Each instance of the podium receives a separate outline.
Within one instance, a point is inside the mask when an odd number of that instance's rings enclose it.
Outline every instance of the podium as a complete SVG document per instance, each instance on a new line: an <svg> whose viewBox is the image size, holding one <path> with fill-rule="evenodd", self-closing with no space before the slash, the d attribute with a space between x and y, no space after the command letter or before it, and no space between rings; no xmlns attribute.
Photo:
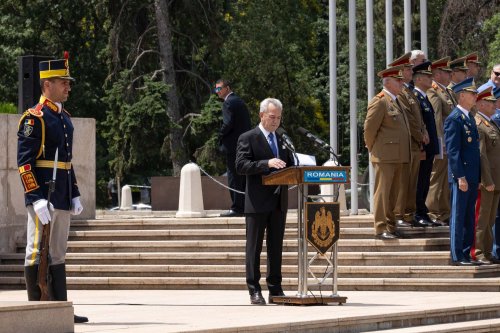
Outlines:
<svg viewBox="0 0 500 333"><path fill-rule="evenodd" d="M273 303L296 305L310 305L336 303L340 305L346 302L347 297L338 296L337 279L337 260L338 254L337 243L339 236L339 204L335 202L331 203L323 202L308 202L310 198L316 197L322 199L322 195L308 196L308 185L322 185L329 184L336 185L336 192L338 197L338 185L349 182L350 167L346 166L293 166L262 177L263 185L298 185L298 212L297 216L298 230L298 291L296 296L273 296ZM319 259L326 260L326 266L323 277L316 277L310 265ZM326 294L322 287L331 275L331 294ZM308 248L309 243L317 250L316 254L310 259ZM313 295L309 288L314 285L321 291L320 295ZM309 276L316 280L317 284L308 284ZM330 258L326 255L330 251Z"/></svg>

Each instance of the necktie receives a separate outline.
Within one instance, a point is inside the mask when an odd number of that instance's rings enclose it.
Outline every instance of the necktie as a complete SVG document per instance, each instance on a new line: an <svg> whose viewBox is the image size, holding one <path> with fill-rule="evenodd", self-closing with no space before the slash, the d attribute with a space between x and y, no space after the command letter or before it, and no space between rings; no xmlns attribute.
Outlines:
<svg viewBox="0 0 500 333"><path fill-rule="evenodd" d="M268 140L269 144L274 156L277 157L278 153L276 145L275 146L274 134L271 132L268 136Z"/></svg>

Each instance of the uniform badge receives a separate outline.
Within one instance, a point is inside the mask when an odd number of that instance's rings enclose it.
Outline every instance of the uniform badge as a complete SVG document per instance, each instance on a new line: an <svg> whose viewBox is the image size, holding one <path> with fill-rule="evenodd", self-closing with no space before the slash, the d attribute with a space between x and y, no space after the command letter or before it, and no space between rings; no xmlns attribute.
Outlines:
<svg viewBox="0 0 500 333"><path fill-rule="evenodd" d="M24 131L23 132L26 137L29 137L33 130L33 126L32 126L25 124L24 129Z"/></svg>
<svg viewBox="0 0 500 333"><path fill-rule="evenodd" d="M470 144L472 142L472 138L470 137L468 137L467 140Z"/></svg>

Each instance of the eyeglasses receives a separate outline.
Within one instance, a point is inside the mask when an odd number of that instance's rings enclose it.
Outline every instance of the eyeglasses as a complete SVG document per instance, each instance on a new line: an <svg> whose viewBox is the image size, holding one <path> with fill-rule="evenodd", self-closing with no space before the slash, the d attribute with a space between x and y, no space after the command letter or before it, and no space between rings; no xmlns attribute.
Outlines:
<svg viewBox="0 0 500 333"><path fill-rule="evenodd" d="M495 76L499 77L497 76L500 76L500 72L493 71L494 75L495 73Z"/></svg>
<svg viewBox="0 0 500 333"><path fill-rule="evenodd" d="M224 87L223 86L221 87L216 87L214 90L215 93L217 93L221 91Z"/></svg>

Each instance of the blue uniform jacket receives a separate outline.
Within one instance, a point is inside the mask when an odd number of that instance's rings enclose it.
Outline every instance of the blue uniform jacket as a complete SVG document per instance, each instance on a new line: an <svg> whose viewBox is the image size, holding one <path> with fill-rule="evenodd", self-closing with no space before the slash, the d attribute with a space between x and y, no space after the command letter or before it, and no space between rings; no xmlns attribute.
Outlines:
<svg viewBox="0 0 500 333"><path fill-rule="evenodd" d="M433 156L439 153L439 143L436 126L434 112L433 108L429 100L425 97L419 92L419 91L415 90L413 91L419 102L422 114L422 117L426 127L429 137L429 143L426 145L424 145L424 149L426 152L426 158L428 159Z"/></svg>
<svg viewBox="0 0 500 333"><path fill-rule="evenodd" d="M469 114L471 118L468 118L457 106L447 118L444 125L445 140L448 157L448 179L450 183L458 181L457 179L465 176L468 183L478 184L480 181L480 161L479 136L473 115Z"/></svg>
<svg viewBox="0 0 500 333"><path fill-rule="evenodd" d="M17 159L19 171L25 194L25 204L29 205L40 199L47 199L48 189L47 182L52 179L55 152L58 147L58 166L55 185L55 191L51 196L51 202L57 210L71 210L71 199L80 195L77 185L75 174L72 166L73 126L69 114L64 110L59 113L56 105L49 100L42 96L38 104L24 113L20 120L18 128L18 148Z"/></svg>

